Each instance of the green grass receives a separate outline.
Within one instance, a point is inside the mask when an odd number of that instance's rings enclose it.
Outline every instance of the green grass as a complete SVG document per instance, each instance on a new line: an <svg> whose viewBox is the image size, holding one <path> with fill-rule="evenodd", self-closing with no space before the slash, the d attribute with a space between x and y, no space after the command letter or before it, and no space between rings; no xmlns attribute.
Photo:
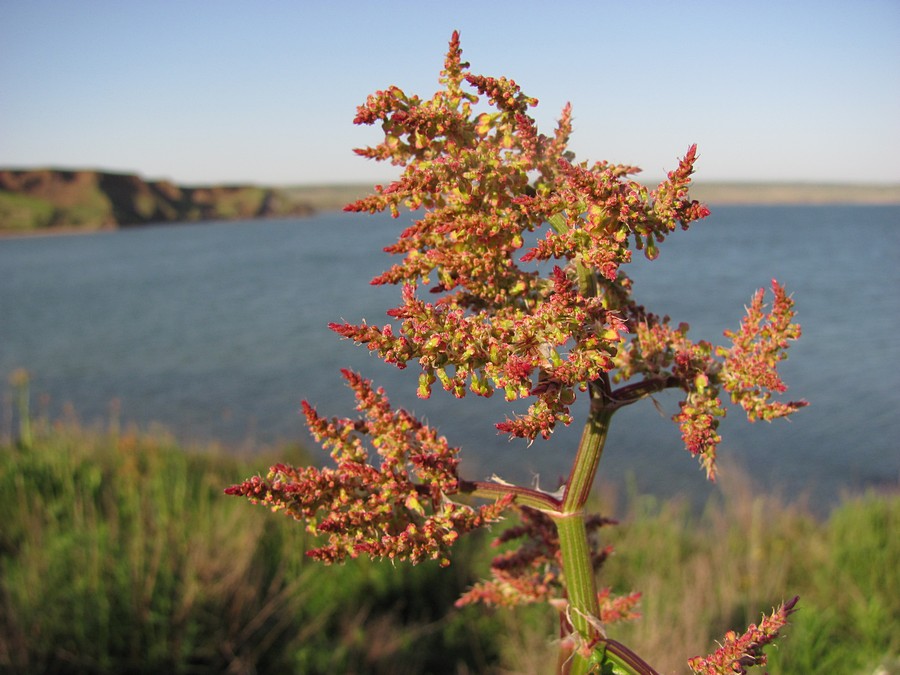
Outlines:
<svg viewBox="0 0 900 675"><path fill-rule="evenodd" d="M17 232L51 231L55 228L78 228L86 231L113 224L112 207L106 196L98 189L93 188L78 195L77 201L63 205L57 205L45 200L0 190L0 231Z"/></svg>
<svg viewBox="0 0 900 675"><path fill-rule="evenodd" d="M0 672L111 673L297 672L302 673L552 673L559 621L544 605L513 612L451 608L456 596L486 570L491 553L484 538L464 539L451 568L358 562L326 568L302 555L309 543L301 525L222 493L224 487L268 466L268 459L241 460L212 448L184 448L162 431L146 433L37 422L30 447L6 442L0 449ZM802 601L785 638L771 651L771 673L899 673L900 667L900 495L867 495L849 499L824 522L750 489L730 471L723 472L721 499L698 516L683 504L633 496L621 525L602 531L617 552L602 570L601 585L644 591L642 620L610 629L611 636L631 646L664 673L686 671L685 658L709 651L727 628L742 629L783 600L799 593ZM303 453L286 447L276 458L303 462Z"/></svg>
<svg viewBox="0 0 900 675"><path fill-rule="evenodd" d="M852 500L837 510L819 534L818 546L810 547L803 565L794 566L791 582L806 590L804 611L798 615L790 635L773 659L773 668L785 672L821 672L874 673L879 667L882 673L900 673L900 499L869 494Z"/></svg>
<svg viewBox="0 0 900 675"><path fill-rule="evenodd" d="M286 186L279 189L287 198L301 203L308 204L318 211L338 211L348 204L375 192L372 184L324 185L308 185Z"/></svg>
<svg viewBox="0 0 900 675"><path fill-rule="evenodd" d="M53 222L55 207L48 201L11 192L0 190L0 229L16 232L25 232L47 227Z"/></svg>
<svg viewBox="0 0 900 675"><path fill-rule="evenodd" d="M246 216L246 214L254 214L258 212L266 194L262 188L250 187L246 187L232 191L225 191L213 204L214 218L228 220Z"/></svg>
<svg viewBox="0 0 900 675"><path fill-rule="evenodd" d="M798 675L826 673L900 675L900 492L871 493L846 499L824 522L770 495L753 491L739 470L722 469L720 498L711 501L701 515L694 514L687 502L663 502L649 496L632 496L619 526L604 529L605 543L614 545L615 552L600 572L600 584L621 592L636 590L643 592L640 621L608 627L610 636L628 645L662 673L686 673L686 659L711 652L728 629L742 632L783 601L799 595L799 606L782 638L766 651L770 656L769 672ZM524 627L514 628L520 646L555 628L553 616L532 617ZM517 673L549 672L556 654L551 644L539 654L519 659Z"/></svg>
<svg viewBox="0 0 900 675"><path fill-rule="evenodd" d="M0 447L0 510L5 520L0 532L0 672L112 673L283 672L323 673L340 672L481 672L493 658L492 646L475 628L488 620L474 612L451 612L454 599L473 579L466 576L466 550L460 566L447 573L434 565L397 569L364 561L328 569L303 556L308 542L301 526L223 493L223 488L266 466L262 461L250 464L214 451L185 450L166 435L91 431L70 426L54 430L37 430L32 448Z"/></svg>

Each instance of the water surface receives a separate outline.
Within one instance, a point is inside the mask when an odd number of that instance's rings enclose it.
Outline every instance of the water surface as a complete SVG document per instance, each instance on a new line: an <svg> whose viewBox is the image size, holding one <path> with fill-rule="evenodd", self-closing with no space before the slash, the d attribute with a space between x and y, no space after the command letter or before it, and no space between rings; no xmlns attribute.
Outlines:
<svg viewBox="0 0 900 675"><path fill-rule="evenodd" d="M324 414L351 415L353 398L342 384L338 369L350 366L384 386L394 403L412 408L464 449L464 473L479 478L495 473L520 482L538 475L547 487L567 471L580 429L563 429L548 443L509 442L492 428L510 411L501 398L456 400L438 389L428 402L415 398L415 368L399 372L327 330L328 321L387 322L384 312L399 298L397 288L372 287L367 282L392 262L380 249L394 240L404 224L388 217L330 213L302 220L162 226L87 235L0 240L0 375L5 379L15 367L26 367L34 376L33 392L48 415L56 416L68 401L85 421L107 418L114 401L124 422L161 422L185 440L217 439L235 447L252 448L290 439L308 440L297 409L306 398ZM790 421L750 424L734 409L723 424L721 457L739 462L756 482L788 492L806 491L815 505L832 505L842 490L896 483L900 474L900 369L900 264L900 207L715 207L710 218L668 238L656 262L637 261L632 267L638 300L655 311L691 324L694 337L718 340L724 329L736 327L753 292L777 277L793 293L804 334L782 367L790 396L812 402ZM677 394L657 397L664 416L648 400L617 414L601 470L613 482L631 476L637 488L663 495L709 492L696 463L682 448L677 428L666 418L676 410Z"/></svg>

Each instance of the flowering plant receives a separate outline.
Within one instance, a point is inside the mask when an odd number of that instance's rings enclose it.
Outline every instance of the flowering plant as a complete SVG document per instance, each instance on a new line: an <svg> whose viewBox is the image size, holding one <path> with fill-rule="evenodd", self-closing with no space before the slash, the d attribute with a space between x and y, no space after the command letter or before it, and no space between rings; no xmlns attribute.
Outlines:
<svg viewBox="0 0 900 675"><path fill-rule="evenodd" d="M598 548L593 532L610 521L584 513L614 412L664 389L681 390L680 410L674 417L688 451L698 458L709 480L715 479L719 421L726 413L719 394L724 390L753 420L783 417L806 403L772 400L786 388L775 369L790 341L800 336L789 294L773 280L771 307L766 307L763 289L756 294L739 329L725 333L731 344L719 346L688 338L688 326L648 312L632 298L632 282L624 270L636 250L653 259L667 236L708 215L708 209L687 195L697 154L692 145L674 171L652 192L631 178L637 168L601 162L576 162L567 145L572 128L570 106L565 107L553 135L540 134L528 111L537 104L513 80L473 75L461 57L458 32L453 34L440 79L442 87L430 100L407 94L395 86L375 93L358 109L355 124L381 124L384 141L357 154L403 167L400 178L345 208L357 212L415 210L423 213L386 251L403 258L371 283L402 285L400 305L388 312L394 324L331 324L331 328L402 369L412 364L420 370L418 396L429 398L436 383L455 396L503 394L508 401L527 399L527 413L497 422L498 431L530 441L549 437L556 426L572 424L571 406L579 394L590 400L583 434L567 481L556 494L499 481L466 481L458 475L458 449L408 412L392 408L384 392L353 372L343 371L358 400L359 419L322 418L307 402L303 407L312 435L332 452L335 468L273 466L266 477L254 477L227 490L301 520L326 542L308 554L328 563L362 555L415 562L432 558L449 565L451 547L459 536L517 510L522 524L502 533L499 542L524 542L494 559L491 579L476 585L458 602L509 605L542 601L558 609L564 627L559 672L650 673L654 671L632 651L606 636L606 624L634 617L638 595L615 596L596 585L596 571L610 551ZM744 636L729 635L718 653L690 661L695 673L735 673L765 661L761 646L774 639L793 607L792 600ZM544 233L533 246L525 246L527 233ZM475 111L483 97L490 106Z"/></svg>

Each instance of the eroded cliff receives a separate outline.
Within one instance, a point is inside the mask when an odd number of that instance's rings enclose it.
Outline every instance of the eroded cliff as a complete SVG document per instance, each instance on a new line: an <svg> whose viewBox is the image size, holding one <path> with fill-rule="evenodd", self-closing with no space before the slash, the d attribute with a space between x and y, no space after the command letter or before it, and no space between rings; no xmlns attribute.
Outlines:
<svg viewBox="0 0 900 675"><path fill-rule="evenodd" d="M0 170L0 230L21 231L62 228L104 229L153 223L245 219L310 215L314 210L312 206L298 199L288 191L275 188L242 185L185 187L166 181L148 181L137 175L84 170L45 169L41 170Z"/></svg>

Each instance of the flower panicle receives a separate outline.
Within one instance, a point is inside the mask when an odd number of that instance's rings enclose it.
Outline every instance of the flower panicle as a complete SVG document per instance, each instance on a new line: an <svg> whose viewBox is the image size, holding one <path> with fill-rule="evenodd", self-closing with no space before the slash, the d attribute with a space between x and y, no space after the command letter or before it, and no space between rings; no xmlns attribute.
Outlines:
<svg viewBox="0 0 900 675"><path fill-rule="evenodd" d="M559 231L551 231L522 257L523 261L565 258L576 261L598 271L607 280L616 281L620 266L631 261L631 240L635 249L641 250L652 260L658 255L658 245L680 222L682 229L687 229L689 224L708 215L709 209L687 196L690 177L697 157L695 145L690 148L677 169L651 194L639 183L624 178L640 170L635 167L598 162L590 168L584 163L576 165L564 158L558 159L559 181L552 195L519 198L518 202L523 209L548 219L557 214L563 214L567 227Z"/></svg>
<svg viewBox="0 0 900 675"><path fill-rule="evenodd" d="M533 395L539 398L524 417L498 424L501 431L532 440L538 435L549 436L557 422L567 424L571 419L568 412L577 388L613 367L612 359L625 328L620 318L603 307L600 299L583 297L560 268L553 271L553 285L537 308L529 312L516 306L495 311L490 320L485 313L470 313L446 303L427 303L417 297L414 286L405 285L402 295L404 304L387 313L402 323L397 334L391 326L332 324L331 328L345 337L365 344L385 361L403 368L414 358L422 368L419 395L424 398L430 397L432 383L438 381L446 391L462 398L467 391L488 397L498 390L503 391L508 401ZM539 369L546 379L540 388L533 386L533 376Z"/></svg>
<svg viewBox="0 0 900 675"><path fill-rule="evenodd" d="M524 115L530 107L538 106L538 100L527 96L522 93L521 88L514 80L510 80L504 77L498 78L470 74L466 76L466 81L476 89L480 94L488 96L490 103L505 113L510 113L514 116L519 115ZM519 121L527 120L527 117L523 117Z"/></svg>
<svg viewBox="0 0 900 675"><path fill-rule="evenodd" d="M645 312L631 303L623 309L630 338L614 358L616 369L614 378L618 382L643 377L649 391L672 387L681 388L685 394L673 419L679 427L686 449L699 460L709 479L715 481L717 448L721 440L718 430L720 421L727 413L719 394L723 388L735 403L741 405L750 420L770 420L788 415L807 405L805 401L780 402L772 399L773 393L782 393L787 389L777 371L777 364L785 358L789 343L800 337L800 326L795 324L792 299L778 282L772 281L774 299L769 312L764 302L765 290L761 289L754 295L739 330L724 332L732 342L730 347L712 345L705 341L692 341L687 335L689 327L685 323L673 328L667 317L660 318Z"/></svg>
<svg viewBox="0 0 900 675"><path fill-rule="evenodd" d="M604 624L609 625L617 622L632 621L639 619L641 615L638 609L642 596L641 592L633 592L621 595L615 595L609 587L599 590L598 597L600 609L600 621Z"/></svg>
<svg viewBox="0 0 900 675"><path fill-rule="evenodd" d="M661 318L633 310L636 320L631 323L632 338L616 358L617 371L615 376L616 382L643 376L645 383L658 383L660 388L676 387L684 391L684 397L679 403L679 411L672 418L679 428L686 449L699 460L709 480L716 480L716 456L721 437L717 431L721 420L727 413L719 397L718 375L722 366L716 358L714 346L705 341L693 341L688 337L689 325L682 323L675 327L670 324L668 317Z"/></svg>
<svg viewBox="0 0 900 675"><path fill-rule="evenodd" d="M771 643L778 637L781 630L787 625L789 616L794 612L798 597L780 605L771 615L764 616L759 625L752 624L746 632L740 635L733 631L729 631L718 649L713 653L705 657L696 656L690 659L688 663L693 673L700 675L744 675L750 667L767 664L767 657L763 651L764 647Z"/></svg>
<svg viewBox="0 0 900 675"><path fill-rule="evenodd" d="M491 543L493 547L502 547L513 542L520 542L517 548L505 550L493 559L491 565L491 578L476 583L455 602L458 607L481 602L490 606L512 607L519 605L560 600L566 595L558 533L551 516L539 510L523 506L517 507L521 521L519 525L508 528ZM593 535L600 527L617 523L611 519L595 515L587 518L585 524L590 537L592 567L596 572L612 552L612 547L600 547ZM638 599L629 600L611 596L608 590L601 598L601 606L605 606L612 620L633 618L632 611Z"/></svg>
<svg viewBox="0 0 900 675"><path fill-rule="evenodd" d="M670 229L674 229L675 223L680 223L682 228L687 230L690 223L708 216L710 212L708 207L695 200L689 198L688 192L697 157L697 144L692 144L676 169L668 173L667 179L660 184L653 194L653 205L655 213L660 222L665 224Z"/></svg>
<svg viewBox="0 0 900 675"><path fill-rule="evenodd" d="M383 141L355 151L358 155L403 168L398 179L344 208L354 212L422 212L384 251L400 260L370 282L401 286L400 300L385 325L333 323L330 328L398 367L419 366L418 396L428 399L435 384L457 397L503 393L507 401L530 399L527 413L495 424L500 432L532 441L572 422L571 408L578 392L589 392L592 420L606 422L615 410L667 388L684 392L675 416L685 447L715 480L723 390L755 420L785 416L807 403L771 400L786 389L775 368L799 334L789 295L773 280L774 303L767 314L762 290L755 295L739 330L726 332L729 348L687 338L688 327L651 314L631 298L632 284L623 269L637 250L652 260L669 234L709 215L709 209L689 195L698 149L694 144L654 190L632 179L639 168L605 162L577 162L567 146L572 130L572 108L567 103L551 136L542 135L528 111L539 103L511 79L471 74L454 30L439 78L442 88L428 99L408 94L395 85L374 93L356 110L355 124L381 126ZM383 390L350 370L341 373L357 398L356 418L326 418L304 400L302 410L312 435L331 455L333 467L293 467L282 464L225 490L303 522L322 543L307 554L328 564L363 555L415 563L430 559L449 565L449 551L461 535L496 520L510 508L518 510L522 524L504 529L493 543L502 550L492 559L491 578L473 585L456 604L513 605L547 601L560 611L580 654L586 658L604 634L600 624L636 618L640 594L613 595L610 589L587 593L579 581L592 577L612 551L598 543L595 531L612 520L586 517L570 495L588 495L587 468L595 470L599 454L581 453L602 434L588 435L561 499L538 490L460 480L458 449L407 411L393 408ZM731 631L715 654L690 660L696 673L736 673L766 661L761 649L775 638L796 604L796 598L739 636ZM578 517L589 537L577 568L564 567L557 526L568 517ZM617 642L605 639L607 650L644 673L652 670ZM496 500L478 507L454 501L459 493ZM597 632L584 639L573 628L587 621ZM484 109L472 110L484 98Z"/></svg>
<svg viewBox="0 0 900 675"><path fill-rule="evenodd" d="M459 31L454 30L450 38L448 52L445 59L444 68L440 74L439 82L444 85L452 95L464 96L460 86L466 75L470 64L462 60L462 50L460 44L460 36Z"/></svg>
<svg viewBox="0 0 900 675"><path fill-rule="evenodd" d="M685 222L705 214L684 206L696 153L695 145L655 193L626 178L638 169L606 162L576 164L566 145L571 132L571 106L565 105L553 136L540 134L528 110L538 104L512 80L472 74L461 58L458 33L453 33L440 81L445 87L428 100L408 95L395 86L375 93L357 113L357 124L382 123L384 142L363 154L406 167L400 178L346 208L356 211L422 209L426 212L385 251L405 257L372 282L403 284L403 305L388 312L400 325L372 326L331 325L343 336L366 345L383 359L402 368L416 360L421 368L419 396L428 397L435 382L458 398L470 392L487 397L500 390L508 400L536 397L525 415L498 423L499 431L530 440L549 436L557 425L570 423L569 406L576 392L611 369L624 332L622 320L593 292L592 271L613 284L620 275L620 266L632 260L629 240L652 256L676 217ZM579 288L560 286L561 265L547 278L521 268L519 264L553 259L564 262L567 270L579 270ZM526 233L562 218L531 250L523 251ZM421 284L430 284L436 302L421 301L414 290ZM469 103L486 96L490 110L473 115ZM539 388L530 381L537 371L546 384ZM475 89L468 99L462 94L463 84Z"/></svg>
<svg viewBox="0 0 900 675"><path fill-rule="evenodd" d="M498 519L513 500L510 495L476 508L450 500L459 490L457 449L449 446L446 440L407 412L393 409L382 389L373 389L369 381L348 370L342 373L355 394L361 419L325 419L304 402L304 410L311 432L327 448L331 447L335 468L273 466L266 477L256 476L226 489L226 494L240 496L306 522L308 531L325 537L326 544L308 551L308 555L329 564L362 555L417 563L430 558L449 565L449 549L461 535ZM379 466L369 462L366 440L380 458Z"/></svg>
<svg viewBox="0 0 900 675"><path fill-rule="evenodd" d="M772 393L783 393L787 388L777 371L777 364L786 358L790 342L799 338L801 334L800 326L792 321L794 316L793 301L780 284L773 279L771 286L774 298L768 314L764 302L765 290L761 289L754 295L739 329L735 331L726 331L724 335L732 340L731 348L720 348L720 354L724 359L721 377L724 389L730 394L733 401L744 409L750 421L769 420L786 416L807 405L804 400L785 402L772 400Z"/></svg>

